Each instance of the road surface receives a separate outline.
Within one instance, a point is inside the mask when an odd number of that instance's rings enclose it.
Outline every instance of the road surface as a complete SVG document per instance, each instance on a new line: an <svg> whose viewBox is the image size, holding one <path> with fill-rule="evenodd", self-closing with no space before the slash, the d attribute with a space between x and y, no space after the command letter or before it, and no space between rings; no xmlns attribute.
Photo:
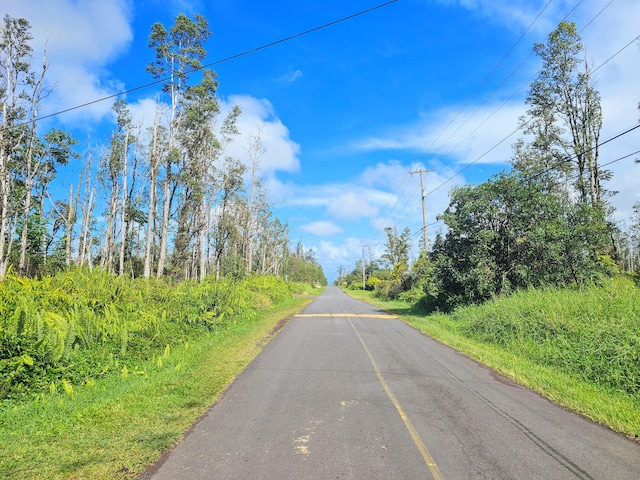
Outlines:
<svg viewBox="0 0 640 480"><path fill-rule="evenodd" d="M527 479L640 480L640 445L552 403L363 302L348 297L337 288L330 287L278 334L178 446L144 476L153 480L200 479L447 479Z"/></svg>

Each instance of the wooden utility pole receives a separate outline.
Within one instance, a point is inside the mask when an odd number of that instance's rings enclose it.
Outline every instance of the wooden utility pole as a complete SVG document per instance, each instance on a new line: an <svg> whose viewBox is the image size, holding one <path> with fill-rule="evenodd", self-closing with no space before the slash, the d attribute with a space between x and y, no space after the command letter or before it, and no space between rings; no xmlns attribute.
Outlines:
<svg viewBox="0 0 640 480"><path fill-rule="evenodd" d="M422 205L423 227L423 234L425 254L426 256L428 253L428 238L426 218L426 202L425 204L426 192L424 186L423 177L423 173L431 172L434 170L428 170L421 169L409 172L411 175L416 174L420 175L421 188L422 196Z"/></svg>
<svg viewBox="0 0 640 480"><path fill-rule="evenodd" d="M367 245L361 245L362 249L362 278L363 290L367 289L366 288L365 266L365 256L364 251L365 253L365 247L371 248Z"/></svg>

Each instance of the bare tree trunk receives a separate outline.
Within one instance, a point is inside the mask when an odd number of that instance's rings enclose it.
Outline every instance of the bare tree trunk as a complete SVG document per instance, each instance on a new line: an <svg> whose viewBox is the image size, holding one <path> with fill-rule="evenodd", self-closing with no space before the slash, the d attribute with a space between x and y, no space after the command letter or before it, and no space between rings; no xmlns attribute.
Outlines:
<svg viewBox="0 0 640 480"><path fill-rule="evenodd" d="M155 224L154 219L155 219L156 199L155 200L158 166L158 137L159 115L157 111L154 123L152 138L152 145L150 159L149 201L147 219L147 227L145 241L144 277L148 279L151 275L152 251L152 245L153 233Z"/></svg>
<svg viewBox="0 0 640 480"><path fill-rule="evenodd" d="M40 103L42 99L42 86L45 74L48 67L46 60L46 51L43 58L42 70L39 79L33 86L33 93L30 99L31 107L31 130L29 134L29 141L26 153L26 171L24 180L25 200L23 211L23 222L21 234L21 244L18 269L20 275L25 275L26 265L26 255L28 239L29 217L29 213L31 208L32 192L37 174L41 163L41 158L34 164L34 146L36 138L36 132L38 109Z"/></svg>
<svg viewBox="0 0 640 480"><path fill-rule="evenodd" d="M91 239L90 226L92 211L95 206L95 202L94 198L95 194L95 189L91 189L89 196L81 208L83 216L80 248L78 265L83 266L86 258L87 264L91 264L91 254L90 243Z"/></svg>
<svg viewBox="0 0 640 480"><path fill-rule="evenodd" d="M256 199L260 185L258 177L260 160L266 151L262 143L262 138L263 130L261 126L258 126L256 135L252 134L248 137L248 145L246 150L251 164L251 180L250 195L248 205L248 219L246 227L245 255L246 273L252 272L254 244L254 238L258 221L258 214L259 208L256 208Z"/></svg>
<svg viewBox="0 0 640 480"><path fill-rule="evenodd" d="M78 191L82 190L84 194L83 202L80 206L82 214L82 218L79 249L78 256L78 265L83 266L86 258L90 253L88 243L92 212L95 205L94 196L95 198L95 189L91 189L91 181L93 158L93 152L90 150L88 160L83 169L78 186ZM85 180L85 174L87 175Z"/></svg>
<svg viewBox="0 0 640 480"><path fill-rule="evenodd" d="M126 213L128 202L128 147L130 127L127 127L124 143L122 165L123 165L122 174L122 183L123 181L122 193L120 219L120 225L121 229L120 236L119 265L118 273L123 276L124 272L124 263L126 239L127 227L127 222Z"/></svg>
<svg viewBox="0 0 640 480"><path fill-rule="evenodd" d="M163 189L163 207L160 240L157 276L158 279L162 278L164 271L166 260L169 229L169 223L171 203L171 193L170 189L171 175L171 164L169 160L167 168L166 176Z"/></svg>
<svg viewBox="0 0 640 480"><path fill-rule="evenodd" d="M71 184L69 187L69 203L68 208L67 215L65 219L66 233L65 258L65 262L67 266L70 266L71 262L72 237L75 213L75 209L73 191L73 187Z"/></svg>
<svg viewBox="0 0 640 480"><path fill-rule="evenodd" d="M101 259L101 269L113 272L113 265L115 245L115 240L116 236L115 231L115 220L117 213L117 199L119 195L119 187L117 184L114 188L110 199L105 236L104 240L103 255Z"/></svg>

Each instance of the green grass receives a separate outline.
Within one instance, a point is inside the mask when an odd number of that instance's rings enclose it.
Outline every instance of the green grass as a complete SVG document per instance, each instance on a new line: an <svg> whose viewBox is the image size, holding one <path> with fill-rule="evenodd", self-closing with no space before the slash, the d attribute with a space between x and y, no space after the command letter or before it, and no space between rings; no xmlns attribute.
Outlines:
<svg viewBox="0 0 640 480"><path fill-rule="evenodd" d="M491 301L479 306L458 309L451 315L426 315L402 301L385 301L375 297L370 292L348 291L352 294L398 316L407 323L476 360L539 392L555 402L635 439L640 439L640 322L640 289L629 279L617 278L604 285L580 290L534 290Z"/></svg>
<svg viewBox="0 0 640 480"><path fill-rule="evenodd" d="M56 479L60 478L87 479L117 479L137 477L164 452L178 442L189 427L219 396L237 374L241 372L275 333L276 326L302 308L310 300L297 298L268 309L253 317L234 320L223 328L195 340L170 346L165 353L135 365L127 364L128 378L121 375L95 380L92 386L74 386L72 395L59 388L55 394L41 395L38 400L18 405L8 403L0 408L0 478L23 479ZM125 365L118 363L117 367L121 372Z"/></svg>

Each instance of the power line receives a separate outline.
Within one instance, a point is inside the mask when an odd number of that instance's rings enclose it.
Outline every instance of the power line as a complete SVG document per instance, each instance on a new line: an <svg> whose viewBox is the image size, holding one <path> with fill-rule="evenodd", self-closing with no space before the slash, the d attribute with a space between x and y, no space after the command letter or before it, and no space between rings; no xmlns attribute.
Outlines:
<svg viewBox="0 0 640 480"><path fill-rule="evenodd" d="M640 154L640 150L638 150L610 161L600 165L600 168L602 168L621 161L627 159L632 156ZM638 124L637 126L627 130L616 136L606 141L609 142L640 127ZM444 222L445 221L441 219L433 222L427 225L427 227L431 227ZM545 172L541 172L534 175L524 180L526 181L531 180L535 178ZM411 238L414 239L423 232L419 231L414 233ZM567 179L571 180L576 178L580 175L575 175Z"/></svg>
<svg viewBox="0 0 640 480"><path fill-rule="evenodd" d="M525 58L484 100L457 128L436 150L435 153L460 130L506 83L533 55L532 51ZM535 74L525 82L514 92L497 108L473 130L465 137L456 144L446 155L452 154L455 150L478 130L516 95L523 88L532 81L536 74ZM608 4L603 7L579 32L581 33L597 18L612 4L614 0L610 0ZM581 0L561 19L564 21L576 10L583 0ZM451 121L445 129L451 125ZM548 3L543 10L548 6ZM534 24L535 20L530 26Z"/></svg>
<svg viewBox="0 0 640 480"><path fill-rule="evenodd" d="M640 124L637 124L610 138L588 149L564 159L540 172L533 175L527 180L532 180L546 173L559 167L560 166L573 160L573 159L591 152L596 149L613 141L639 128L640 128ZM611 163L613 163L627 157L622 158L617 160L601 166L599 167L603 167Z"/></svg>
<svg viewBox="0 0 640 480"><path fill-rule="evenodd" d="M404 176L398 185L398 187L390 194L396 199L392 206L389 201L383 206L374 220L372 221L370 226L366 233L365 238L373 231L373 225L380 219L385 215L391 216L393 213L400 200L406 191L410 183L408 181L405 185L405 180L410 178L408 171L407 173L406 171ZM391 205L391 209L386 214L386 209ZM399 191L402 189L402 192Z"/></svg>
<svg viewBox="0 0 640 480"><path fill-rule="evenodd" d="M638 150L632 153L616 159L612 161L602 164L601 167L604 167L628 158L632 156L640 153L640 150Z"/></svg>
<svg viewBox="0 0 640 480"><path fill-rule="evenodd" d="M476 163L501 144L520 130L520 126L513 131L474 160L450 177L427 194L427 196L433 193L440 188L448 183ZM640 36L637 36L630 42L626 44L623 48L619 50L592 71L597 70L614 58L631 45L636 39L640 38ZM485 122L499 110L507 102L505 102L498 107ZM482 124L474 130L469 136L475 132ZM525 85L530 82L530 80L522 85L520 89ZM512 95L509 100L514 96ZM630 130L636 129L635 127ZM468 138L468 136L464 139Z"/></svg>
<svg viewBox="0 0 640 480"><path fill-rule="evenodd" d="M552 0L550 0L542 9L520 37L476 90L467 100L463 106L449 123L445 127L431 144L430 149L435 143L465 109L470 102L479 92L486 83L497 70L498 68L530 29L550 4ZM484 120L464 138L455 145L447 154L448 156L456 150L510 101L527 85L536 77L536 73L524 83L515 91ZM479 110L530 58L533 54L532 51L491 93L467 118L438 148L437 151L475 115ZM516 129L481 155L475 160L467 165L428 193L427 196L433 193L451 181L480 160L516 133L520 128ZM612 4L614 0L610 0L600 11L590 19L580 31L581 33L589 26ZM579 0L568 13L564 15L563 20L565 20L582 4L583 0ZM599 68L616 56L633 42L632 41L598 67ZM415 204L413 208L407 211L403 219L407 217L416 208Z"/></svg>
<svg viewBox="0 0 640 480"><path fill-rule="evenodd" d="M204 65L187 70L184 74L186 75L251 54L289 41L318 31L355 18L390 5L399 0L391 0L389 1L330 22L289 36L254 48L230 56ZM81 104L49 114L39 117L39 120L50 118L114 98L140 90L165 82L170 81L172 77L166 77L154 81L125 90ZM30 121L12 126L11 128L15 128L32 123Z"/></svg>
<svg viewBox="0 0 640 480"><path fill-rule="evenodd" d="M465 109L471 101L481 90L482 88L495 73L506 59L520 42L526 34L552 2L554 0L549 0L547 4L542 9L517 40L511 47L489 74L481 83L478 87L466 101L465 103L452 119L449 122L432 142L429 149L437 142L444 133L453 123ZM436 152L446 143L446 139L436 150ZM579 4L584 0L580 0ZM469 116L465 122L469 120Z"/></svg>

